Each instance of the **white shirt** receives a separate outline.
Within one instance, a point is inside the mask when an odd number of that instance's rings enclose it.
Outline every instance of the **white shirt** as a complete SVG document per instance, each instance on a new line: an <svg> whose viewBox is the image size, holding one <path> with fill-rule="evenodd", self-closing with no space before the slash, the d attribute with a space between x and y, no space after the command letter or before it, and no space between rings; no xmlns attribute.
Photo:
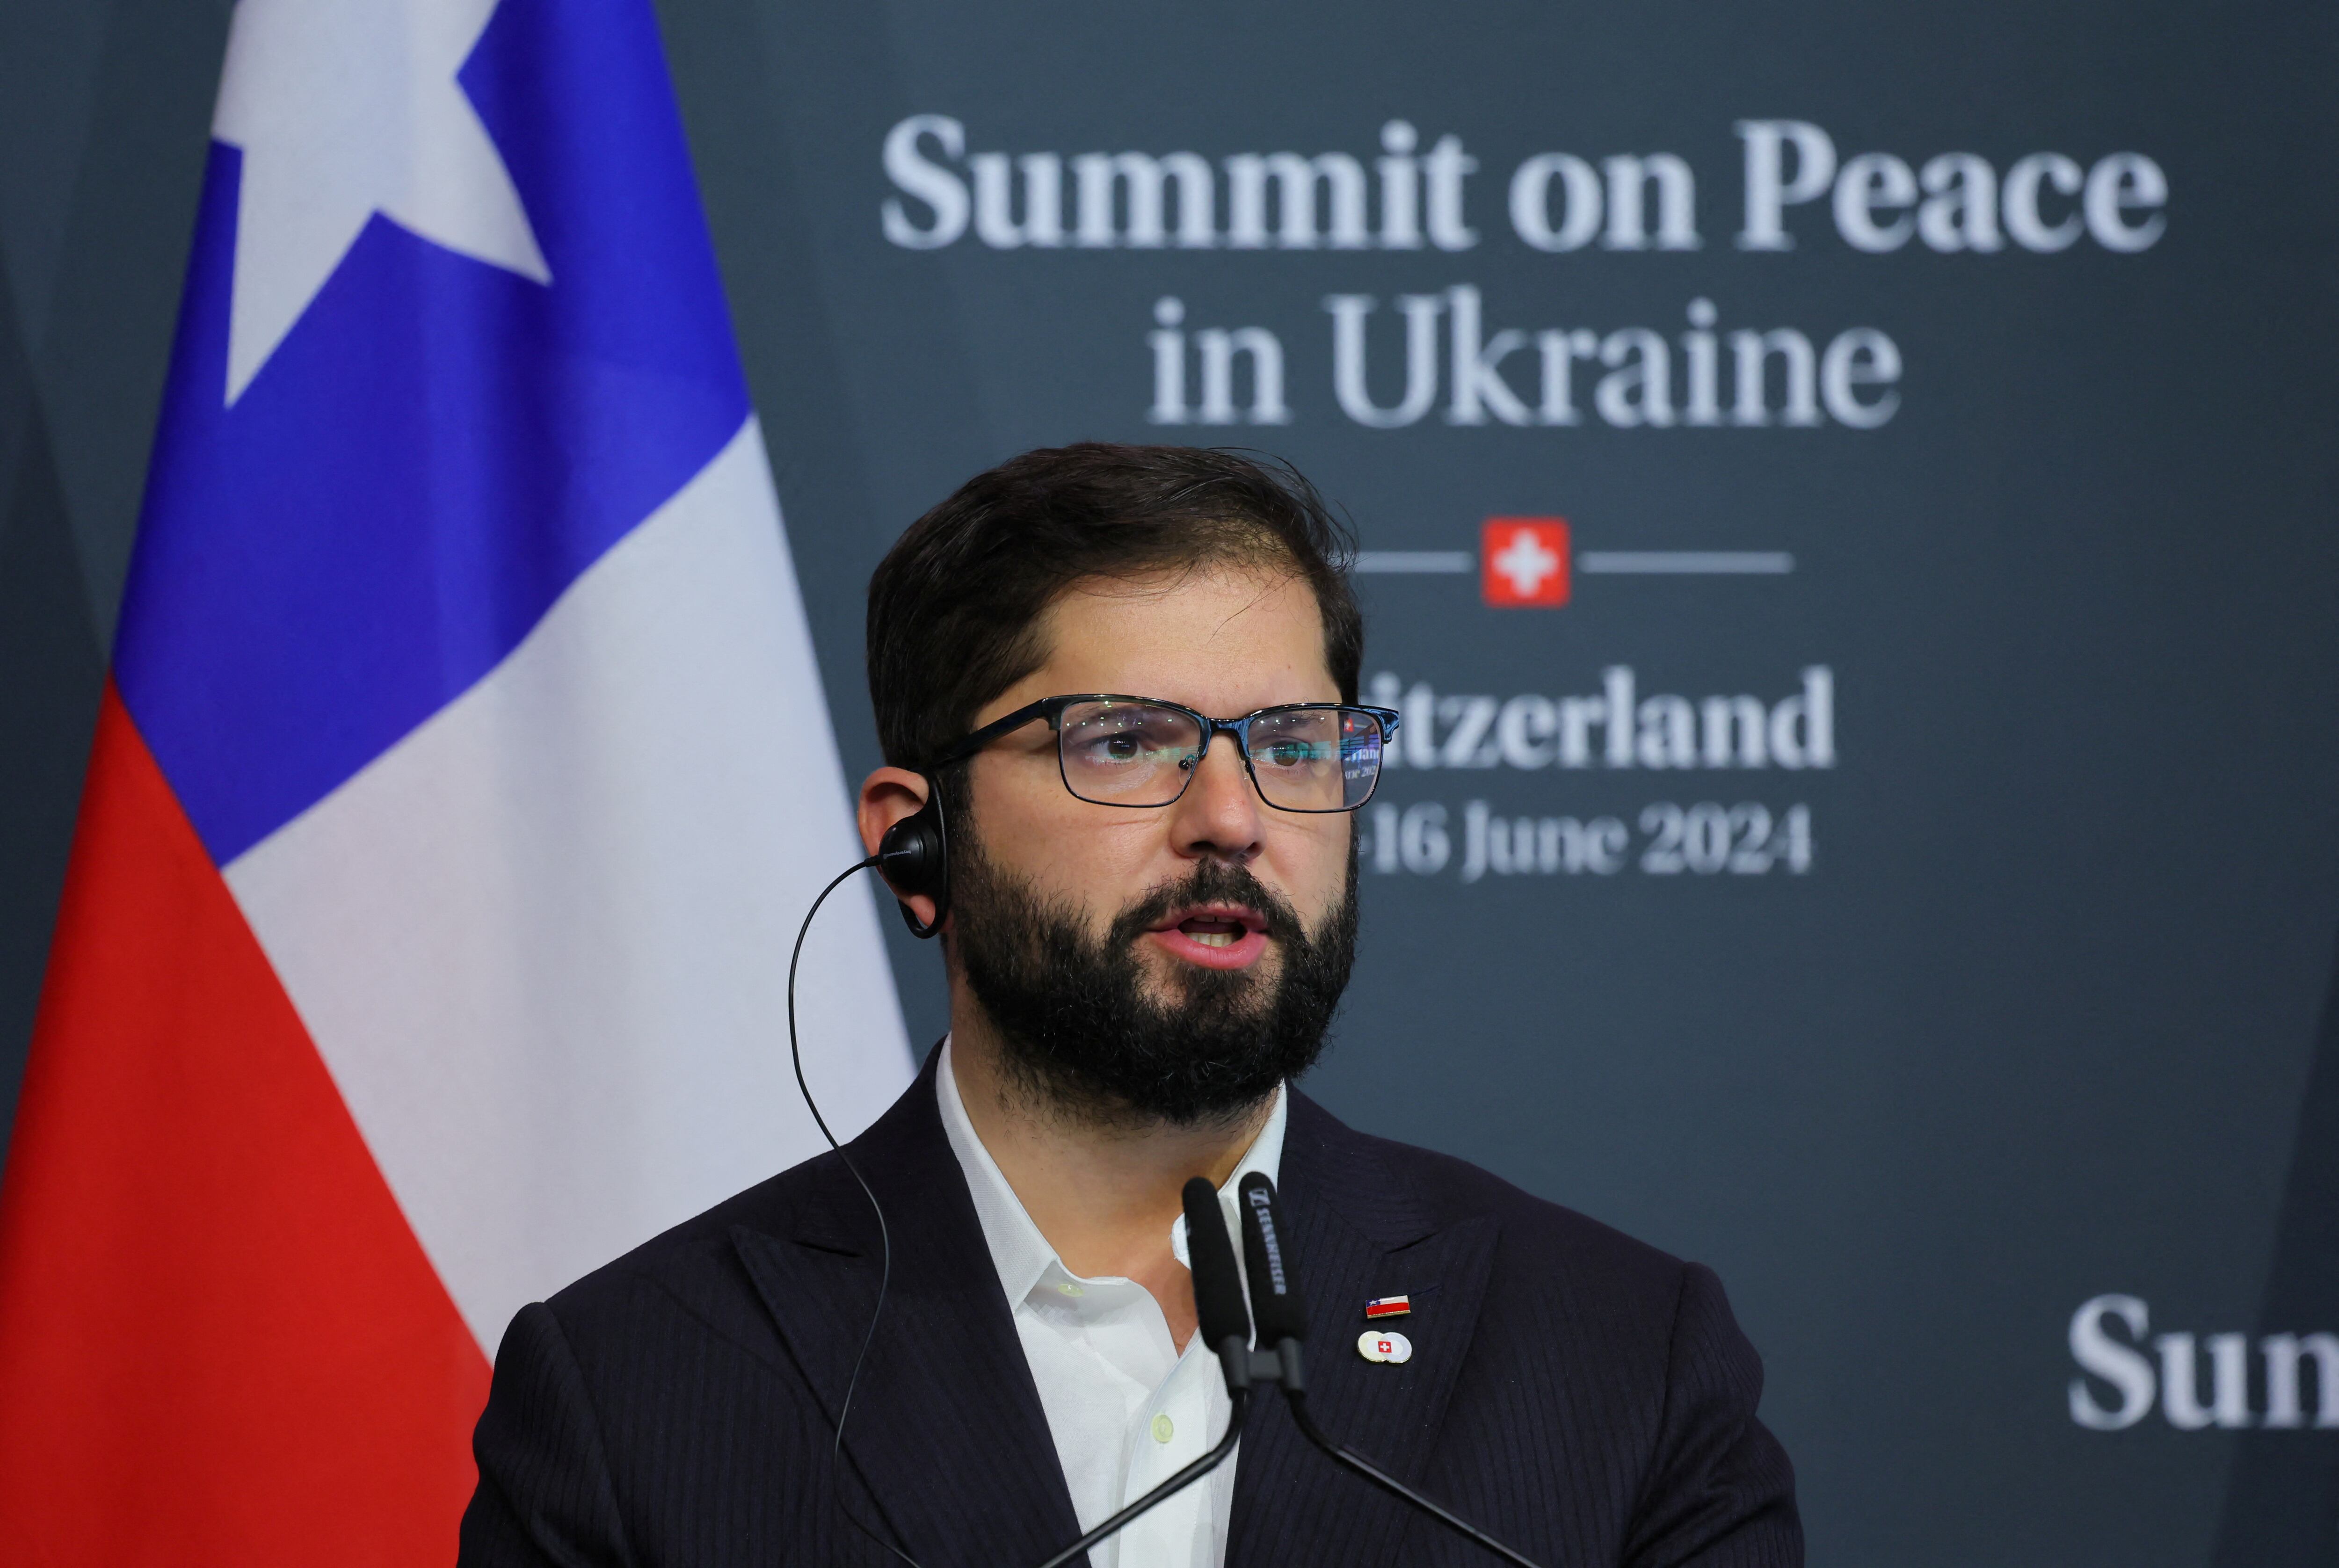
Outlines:
<svg viewBox="0 0 2339 1568"><path fill-rule="evenodd" d="M1081 1528L1084 1533L1201 1455L1223 1437L1232 1412L1216 1358L1197 1332L1180 1354L1160 1306L1147 1287L1125 1278L1076 1277L1064 1267L976 1134L958 1092L947 1038L935 1083L942 1123L962 1169L1039 1394ZM1091 1568L1222 1568L1238 1455L1090 1551ZM1242 1177L1256 1170L1276 1178L1285 1134L1287 1097L1279 1086L1268 1119L1219 1194L1230 1238L1239 1238L1236 1191ZM1185 1257L1182 1217L1173 1229L1173 1251Z"/></svg>

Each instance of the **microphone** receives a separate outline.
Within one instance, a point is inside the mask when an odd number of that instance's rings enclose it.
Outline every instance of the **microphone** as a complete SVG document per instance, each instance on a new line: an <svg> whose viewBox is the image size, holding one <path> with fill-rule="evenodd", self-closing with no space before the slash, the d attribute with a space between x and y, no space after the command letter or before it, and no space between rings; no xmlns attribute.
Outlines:
<svg viewBox="0 0 2339 1568"><path fill-rule="evenodd" d="M1259 1377L1278 1384L1288 1395L1305 1392L1300 1347L1307 1333L1306 1308L1295 1277L1284 1255L1274 1185L1265 1175L1254 1171L1244 1178L1239 1188L1246 1262L1260 1354L1252 1359Z"/></svg>
<svg viewBox="0 0 2339 1568"><path fill-rule="evenodd" d="M1273 1380L1282 1388L1295 1425L1311 1444L1339 1464L1519 1568L1538 1568L1533 1561L1412 1489L1324 1433L1308 1410L1300 1356L1306 1331L1305 1309L1291 1263L1283 1247L1284 1233L1273 1183L1260 1172L1245 1176L1239 1191L1251 1301L1261 1348L1251 1359L1260 1380Z"/></svg>
<svg viewBox="0 0 2339 1568"><path fill-rule="evenodd" d="M1247 1395L1251 1386L1250 1368L1251 1319L1245 1307L1241 1280L1215 1190L1206 1178L1191 1178L1182 1190L1192 1285L1200 1332L1206 1344L1219 1356L1229 1395Z"/></svg>
<svg viewBox="0 0 2339 1568"><path fill-rule="evenodd" d="M1250 1325L1233 1251L1212 1184L1203 1177L1190 1178L1181 1194L1187 1226L1190 1274L1199 1332L1219 1358L1233 1407L1227 1431L1217 1445L1040 1565L1043 1568L1060 1568L1219 1466L1233 1453L1245 1425L1250 1387Z"/></svg>

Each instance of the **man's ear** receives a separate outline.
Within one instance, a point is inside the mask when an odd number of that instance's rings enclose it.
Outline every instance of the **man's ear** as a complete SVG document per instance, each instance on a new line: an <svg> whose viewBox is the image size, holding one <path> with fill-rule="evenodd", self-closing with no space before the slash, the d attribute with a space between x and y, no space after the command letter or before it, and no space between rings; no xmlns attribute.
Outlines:
<svg viewBox="0 0 2339 1568"><path fill-rule="evenodd" d="M857 824L866 853L880 854L889 831L923 810L933 797L933 783L924 775L906 769L886 766L873 771L863 783L857 804ZM943 911L942 901L927 892L904 893L895 889L912 920L912 929L929 935Z"/></svg>

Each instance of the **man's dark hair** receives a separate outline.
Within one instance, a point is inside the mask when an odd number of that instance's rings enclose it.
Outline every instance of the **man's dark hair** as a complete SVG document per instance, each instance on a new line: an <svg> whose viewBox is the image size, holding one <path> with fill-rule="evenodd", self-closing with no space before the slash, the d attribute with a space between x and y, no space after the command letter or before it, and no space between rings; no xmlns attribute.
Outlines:
<svg viewBox="0 0 2339 1568"><path fill-rule="evenodd" d="M1288 464L1214 449L1085 443L1027 452L972 478L907 528L872 576L867 618L867 670L882 750L889 764L920 769L970 730L979 709L1045 660L1041 628L1045 610L1073 584L1094 578L1131 579L1227 562L1295 572L1308 581L1322 616L1327 665L1345 702L1357 700L1363 618L1346 574L1353 540L1311 485Z"/></svg>

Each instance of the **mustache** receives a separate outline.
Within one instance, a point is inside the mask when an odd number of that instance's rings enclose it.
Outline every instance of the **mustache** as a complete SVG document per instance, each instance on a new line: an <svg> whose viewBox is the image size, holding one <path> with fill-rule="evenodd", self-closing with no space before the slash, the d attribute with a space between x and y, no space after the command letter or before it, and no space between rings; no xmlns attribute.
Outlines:
<svg viewBox="0 0 2339 1568"><path fill-rule="evenodd" d="M1107 940L1112 948L1123 947L1147 932L1171 911L1189 905L1219 902L1243 905L1261 915L1267 937L1289 944L1307 941L1305 926L1291 903L1240 865L1208 859L1198 865L1192 875L1157 885L1113 918Z"/></svg>

